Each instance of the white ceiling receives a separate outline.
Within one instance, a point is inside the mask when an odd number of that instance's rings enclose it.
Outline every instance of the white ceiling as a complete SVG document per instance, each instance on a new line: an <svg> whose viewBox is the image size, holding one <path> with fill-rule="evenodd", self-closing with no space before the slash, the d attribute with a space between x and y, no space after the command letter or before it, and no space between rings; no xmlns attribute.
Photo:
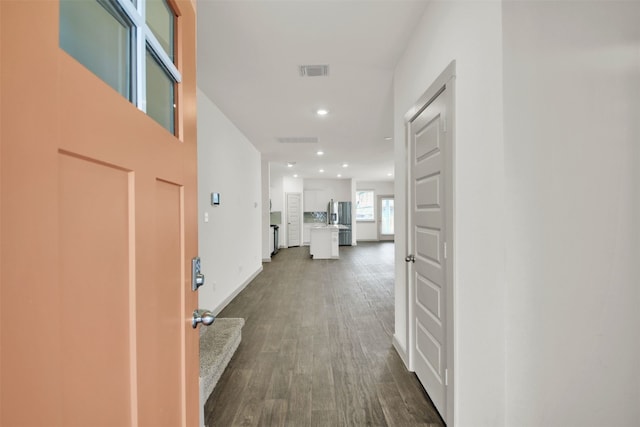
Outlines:
<svg viewBox="0 0 640 427"><path fill-rule="evenodd" d="M271 163L272 174L298 174L300 178L336 178L337 174L358 180L390 180L389 173L393 173L393 143L384 139L393 135L393 70L424 10L427 1L370 0L366 1L342 0L250 1L236 0L228 1L200 0L197 5L198 21L198 86L227 116ZM329 77L300 77L298 65L329 65ZM319 143L278 143L278 137L318 137ZM317 108L326 108L330 112L325 118L315 115ZM288 161L297 163L291 168L285 167ZM316 155L316 150L324 150L325 156ZM346 161L348 168L340 166Z"/></svg>

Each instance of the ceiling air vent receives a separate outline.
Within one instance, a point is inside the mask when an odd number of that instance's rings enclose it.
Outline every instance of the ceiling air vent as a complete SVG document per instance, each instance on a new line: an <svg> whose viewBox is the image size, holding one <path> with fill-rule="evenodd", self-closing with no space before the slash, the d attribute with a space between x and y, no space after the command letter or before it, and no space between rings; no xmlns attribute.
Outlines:
<svg viewBox="0 0 640 427"><path fill-rule="evenodd" d="M329 65L300 65L299 68L299 72L301 77L315 77L328 76L329 72Z"/></svg>
<svg viewBox="0 0 640 427"><path fill-rule="evenodd" d="M280 143L318 143L318 137L278 137L277 140Z"/></svg>

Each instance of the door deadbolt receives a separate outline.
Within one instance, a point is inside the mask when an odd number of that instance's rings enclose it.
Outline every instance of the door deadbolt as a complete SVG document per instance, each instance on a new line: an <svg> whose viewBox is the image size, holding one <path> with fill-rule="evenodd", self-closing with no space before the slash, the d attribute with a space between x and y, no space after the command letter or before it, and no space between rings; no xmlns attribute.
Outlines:
<svg viewBox="0 0 640 427"><path fill-rule="evenodd" d="M205 276L201 272L201 261L199 257L194 257L192 260L192 291L196 291L199 287L204 285L205 281Z"/></svg>

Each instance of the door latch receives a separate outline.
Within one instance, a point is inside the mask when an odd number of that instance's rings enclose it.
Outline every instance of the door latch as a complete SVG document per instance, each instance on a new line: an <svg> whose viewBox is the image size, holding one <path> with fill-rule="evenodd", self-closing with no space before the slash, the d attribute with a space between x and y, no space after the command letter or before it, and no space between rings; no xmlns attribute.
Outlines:
<svg viewBox="0 0 640 427"><path fill-rule="evenodd" d="M194 257L192 260L192 291L196 291L200 286L204 285L205 281L205 276L201 272L201 261L199 257Z"/></svg>
<svg viewBox="0 0 640 427"><path fill-rule="evenodd" d="M412 254L411 254L407 256L406 255L405 260L406 262L410 262L415 263L415 256Z"/></svg>

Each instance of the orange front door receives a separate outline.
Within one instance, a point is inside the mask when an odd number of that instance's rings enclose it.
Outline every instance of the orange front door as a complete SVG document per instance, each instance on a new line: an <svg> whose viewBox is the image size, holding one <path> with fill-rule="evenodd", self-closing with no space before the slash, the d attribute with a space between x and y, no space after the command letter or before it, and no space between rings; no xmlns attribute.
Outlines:
<svg viewBox="0 0 640 427"><path fill-rule="evenodd" d="M0 0L1 61L0 114L1 155L0 372L0 426L196 426L198 422L198 333L190 327L191 312L197 307L197 294L190 289L190 261L197 251L195 72L195 11L191 1L176 1L180 15L177 28L177 65L184 79L177 90L178 133L175 137L58 47L58 1Z"/></svg>

